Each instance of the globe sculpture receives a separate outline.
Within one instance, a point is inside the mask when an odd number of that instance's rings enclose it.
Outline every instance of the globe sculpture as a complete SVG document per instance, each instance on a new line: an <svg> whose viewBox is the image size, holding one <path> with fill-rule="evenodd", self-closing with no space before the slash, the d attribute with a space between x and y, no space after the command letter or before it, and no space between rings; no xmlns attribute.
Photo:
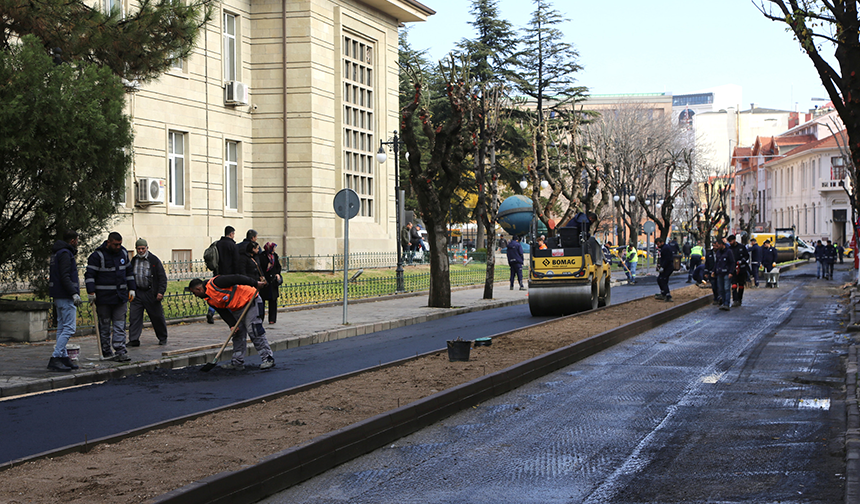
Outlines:
<svg viewBox="0 0 860 504"><path fill-rule="evenodd" d="M522 195L515 195L505 199L500 206L497 220L500 226L508 233L512 235L523 235L527 233L533 216L532 200Z"/></svg>

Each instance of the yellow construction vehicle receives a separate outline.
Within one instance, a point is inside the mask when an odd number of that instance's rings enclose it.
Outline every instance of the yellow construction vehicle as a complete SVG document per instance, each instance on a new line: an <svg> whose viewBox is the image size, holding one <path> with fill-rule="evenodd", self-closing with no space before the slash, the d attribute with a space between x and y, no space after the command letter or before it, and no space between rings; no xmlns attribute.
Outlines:
<svg viewBox="0 0 860 504"><path fill-rule="evenodd" d="M600 241L577 226L557 229L557 235L545 239L546 249L539 250L537 243L537 219L534 219L529 233L530 255L529 282L528 282L530 311L533 316L566 315L609 305L611 300L611 286L610 265L605 259Z"/></svg>

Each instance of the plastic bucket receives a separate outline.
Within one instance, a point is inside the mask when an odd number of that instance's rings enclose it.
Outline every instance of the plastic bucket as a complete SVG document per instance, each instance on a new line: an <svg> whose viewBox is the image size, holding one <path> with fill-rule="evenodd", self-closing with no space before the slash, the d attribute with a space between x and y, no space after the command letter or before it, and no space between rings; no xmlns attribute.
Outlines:
<svg viewBox="0 0 860 504"><path fill-rule="evenodd" d="M79 361L80 350L80 346L76 344L67 344L66 349L70 360L75 361Z"/></svg>
<svg viewBox="0 0 860 504"><path fill-rule="evenodd" d="M450 362L461 361L469 361L471 345L471 340L460 340L458 341L447 341L447 349Z"/></svg>

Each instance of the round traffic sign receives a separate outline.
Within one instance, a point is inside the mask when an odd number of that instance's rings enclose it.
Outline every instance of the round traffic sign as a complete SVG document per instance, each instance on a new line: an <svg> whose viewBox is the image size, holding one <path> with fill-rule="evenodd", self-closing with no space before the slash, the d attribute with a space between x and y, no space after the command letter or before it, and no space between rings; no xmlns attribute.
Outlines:
<svg viewBox="0 0 860 504"><path fill-rule="evenodd" d="M359 197L354 190L346 188L341 190L335 195L333 205L336 213L338 217L350 219L354 217L358 214L361 205Z"/></svg>

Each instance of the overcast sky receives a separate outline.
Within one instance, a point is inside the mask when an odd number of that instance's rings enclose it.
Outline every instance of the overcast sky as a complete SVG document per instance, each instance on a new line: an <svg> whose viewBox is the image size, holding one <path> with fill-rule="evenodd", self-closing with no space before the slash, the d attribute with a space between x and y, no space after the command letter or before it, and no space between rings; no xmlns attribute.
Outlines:
<svg viewBox="0 0 860 504"><path fill-rule="evenodd" d="M685 94L724 84L735 84L742 87L743 97L738 109L747 110L752 102L761 107L803 111L826 102L811 100L828 97L811 62L781 24L765 19L750 0L619 0L602 2L567 0L553 2L553 7L569 20L559 27L579 53L579 62L584 68L579 74L578 83L589 88L592 94L641 93L670 92L674 94ZM471 0L419 0L437 12L427 23L410 23L408 38L414 49L426 49L433 60L442 59L461 39L475 37L473 28L469 25ZM499 0L500 17L510 21L516 29L526 26L535 4L527 0ZM832 55L832 48L823 51Z"/></svg>

